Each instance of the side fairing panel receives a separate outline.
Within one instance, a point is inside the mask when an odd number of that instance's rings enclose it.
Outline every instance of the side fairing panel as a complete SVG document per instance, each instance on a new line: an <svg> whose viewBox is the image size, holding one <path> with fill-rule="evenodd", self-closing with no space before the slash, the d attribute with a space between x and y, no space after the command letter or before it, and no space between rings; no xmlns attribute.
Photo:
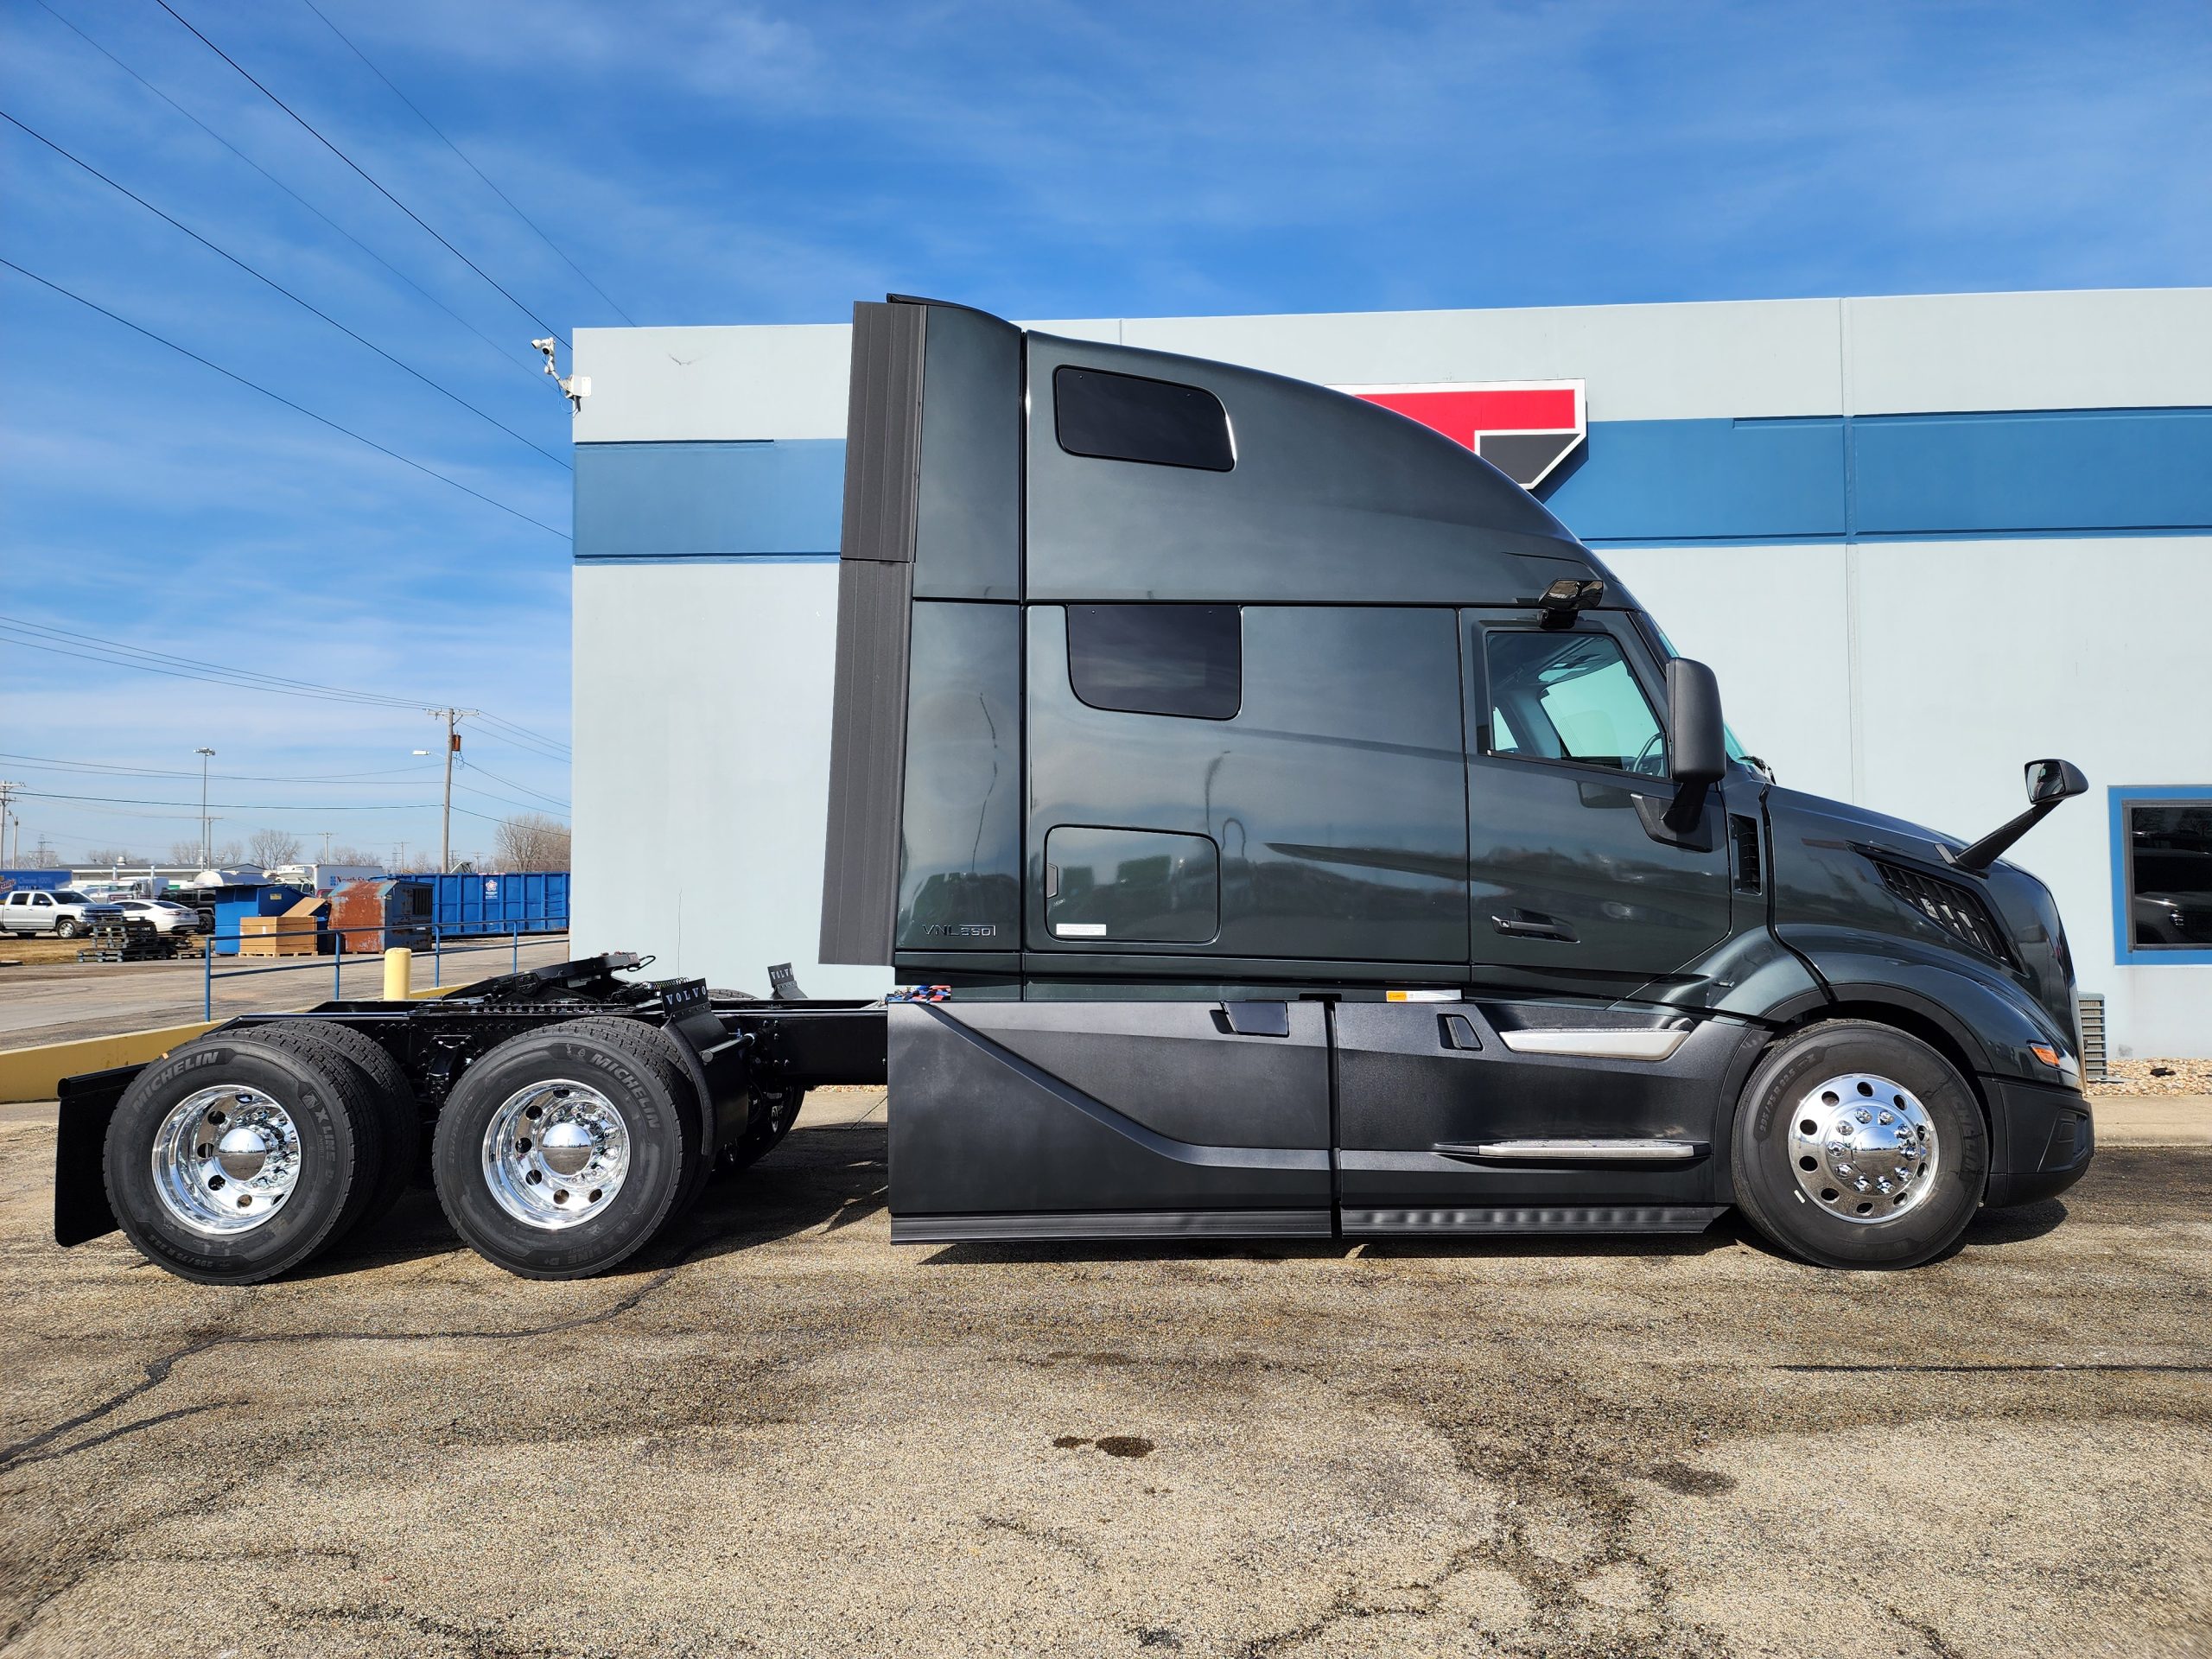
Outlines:
<svg viewBox="0 0 2212 1659"><path fill-rule="evenodd" d="M964 307L927 305L915 545L916 597L1014 601L1020 595L1021 334L1014 326Z"/></svg>
<svg viewBox="0 0 2212 1659"><path fill-rule="evenodd" d="M901 950L1011 950L1019 947L1020 906L1020 612L1013 606L918 599L912 607L911 671L897 944Z"/></svg>
<svg viewBox="0 0 2212 1659"><path fill-rule="evenodd" d="M890 1008L890 1065L899 1098L890 1120L893 1227L923 1217L1128 1213L1307 1212L1325 1231L1331 1198L1327 1052L1323 1012L1318 1004L1268 1005L1287 1016L1280 1035L1239 1034L1221 1007L1205 1004L906 1004Z"/></svg>

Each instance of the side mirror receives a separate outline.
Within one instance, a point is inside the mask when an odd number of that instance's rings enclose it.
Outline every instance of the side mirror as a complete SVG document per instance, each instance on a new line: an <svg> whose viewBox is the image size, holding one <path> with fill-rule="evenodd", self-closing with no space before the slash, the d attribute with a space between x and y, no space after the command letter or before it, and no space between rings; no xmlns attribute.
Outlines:
<svg viewBox="0 0 2212 1659"><path fill-rule="evenodd" d="M1719 782L1726 772L1726 737L1717 679L1707 665L1679 657L1666 663L1665 679L1668 698L1668 741L1673 779L1683 786L1703 786Z"/></svg>
<svg viewBox="0 0 2212 1659"><path fill-rule="evenodd" d="M2085 793L2088 782L2079 768L2064 760L2049 759L2029 762L2024 769L2029 806L2024 812L1955 855L1945 849L1945 856L1955 867L1975 873L1981 872L2065 799Z"/></svg>
<svg viewBox="0 0 2212 1659"><path fill-rule="evenodd" d="M2030 761L2024 768L2027 798L2032 806L2049 806L2086 792L2088 785L2083 772L2071 763L2058 758Z"/></svg>

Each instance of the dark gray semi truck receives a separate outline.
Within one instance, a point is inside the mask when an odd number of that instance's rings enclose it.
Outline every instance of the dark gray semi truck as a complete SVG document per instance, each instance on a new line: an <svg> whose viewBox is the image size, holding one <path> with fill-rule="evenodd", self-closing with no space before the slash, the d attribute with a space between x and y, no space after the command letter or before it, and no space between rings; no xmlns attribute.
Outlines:
<svg viewBox="0 0 2212 1659"><path fill-rule="evenodd" d="M1711 671L1681 657L1618 579L1533 497L1457 442L1366 401L1252 369L1033 333L959 305L899 298L855 308L821 961L883 966L906 989L880 1002L738 998L612 955L486 982L429 1003L355 1002L236 1020L150 1064L68 1080L61 1105L55 1231L66 1244L121 1228L153 1262L191 1279L248 1282L292 1268L378 1213L426 1169L461 1236L500 1266L544 1278L605 1271L667 1229L709 1179L771 1151L813 1085L888 1081L892 1232L895 1241L1281 1238L1698 1230L1733 1206L1777 1247L1829 1267L1913 1266L1949 1249L1980 1208L2048 1198L2078 1179L2092 1154L2067 943L2050 893L1999 855L2084 781L2065 761L2030 762L2025 811L1975 843L1782 787L1728 737Z"/></svg>

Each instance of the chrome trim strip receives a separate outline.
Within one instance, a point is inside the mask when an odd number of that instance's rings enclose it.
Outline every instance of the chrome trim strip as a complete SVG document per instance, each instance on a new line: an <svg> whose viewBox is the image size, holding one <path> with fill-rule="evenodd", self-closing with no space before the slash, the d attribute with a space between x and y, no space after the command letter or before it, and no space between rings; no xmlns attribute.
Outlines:
<svg viewBox="0 0 2212 1659"><path fill-rule="evenodd" d="M1536 1028L1504 1031L1499 1034L1505 1046L1514 1052L1540 1055L1659 1062L1669 1058L1689 1036L1687 1027L1660 1029L1641 1028Z"/></svg>
<svg viewBox="0 0 2212 1659"><path fill-rule="evenodd" d="M1515 1140L1481 1143L1438 1143L1434 1150L1446 1155L1505 1161L1575 1161L1685 1162L1702 1155L1706 1148L1701 1143L1669 1139L1620 1138L1553 1138Z"/></svg>

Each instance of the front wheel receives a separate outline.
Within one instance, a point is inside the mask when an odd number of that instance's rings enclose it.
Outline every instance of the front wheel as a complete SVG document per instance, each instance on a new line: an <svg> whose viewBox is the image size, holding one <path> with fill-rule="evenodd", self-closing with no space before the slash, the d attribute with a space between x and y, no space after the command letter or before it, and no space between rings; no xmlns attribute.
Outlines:
<svg viewBox="0 0 2212 1659"><path fill-rule="evenodd" d="M1763 1061L1745 1087L1732 1131L1732 1165L1738 1203L1759 1231L1779 1248L1815 1264L1840 1268L1905 1268L1940 1256L1958 1240L1980 1205L1989 1167L1988 1136L1980 1108L1965 1079L1936 1049L1909 1034L1869 1020L1834 1020L1815 1025L1783 1040Z"/></svg>
<svg viewBox="0 0 2212 1659"><path fill-rule="evenodd" d="M55 930L57 936L65 939L76 938L80 931L80 925L75 918L65 917L58 922Z"/></svg>

